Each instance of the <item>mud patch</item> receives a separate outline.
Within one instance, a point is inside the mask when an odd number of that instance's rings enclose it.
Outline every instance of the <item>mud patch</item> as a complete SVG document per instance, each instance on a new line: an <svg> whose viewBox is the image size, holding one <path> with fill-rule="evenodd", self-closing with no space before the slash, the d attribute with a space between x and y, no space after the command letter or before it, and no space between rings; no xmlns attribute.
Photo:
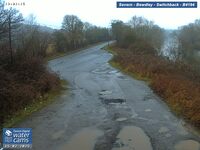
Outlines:
<svg viewBox="0 0 200 150"><path fill-rule="evenodd" d="M119 98L113 99L103 99L102 97L102 103L107 104L107 105L110 104L122 104L126 102L126 100L124 99Z"/></svg>
<svg viewBox="0 0 200 150"><path fill-rule="evenodd" d="M148 137L141 128L133 126L125 126L120 132L117 137L117 139L113 146L112 150L152 150L152 146Z"/></svg>
<svg viewBox="0 0 200 150"><path fill-rule="evenodd" d="M200 149L200 145L199 142L192 140L185 140L183 141L182 141L175 145L175 150L199 150Z"/></svg>
<svg viewBox="0 0 200 150"><path fill-rule="evenodd" d="M103 132L101 130L95 129L85 128L87 129L84 129L73 136L69 142L61 149L64 150L93 150L94 147L96 142L97 138L103 135Z"/></svg>

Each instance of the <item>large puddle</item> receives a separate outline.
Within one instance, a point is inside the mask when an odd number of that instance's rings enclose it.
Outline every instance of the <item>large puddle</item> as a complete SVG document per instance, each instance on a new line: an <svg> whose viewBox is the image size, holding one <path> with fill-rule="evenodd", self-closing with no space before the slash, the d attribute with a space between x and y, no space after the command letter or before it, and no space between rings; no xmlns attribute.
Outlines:
<svg viewBox="0 0 200 150"><path fill-rule="evenodd" d="M61 149L63 150L93 150L94 147L96 142L97 138L103 135L103 132L101 130L95 129L88 128L84 129L73 136L71 140L66 144L64 148Z"/></svg>
<svg viewBox="0 0 200 150"><path fill-rule="evenodd" d="M141 128L133 126L125 126L120 132L117 137L117 141L115 142L112 150L152 150L152 146L148 137Z"/></svg>
<svg viewBox="0 0 200 150"><path fill-rule="evenodd" d="M197 141L191 140L186 140L182 141L175 145L175 150L200 150L200 145Z"/></svg>

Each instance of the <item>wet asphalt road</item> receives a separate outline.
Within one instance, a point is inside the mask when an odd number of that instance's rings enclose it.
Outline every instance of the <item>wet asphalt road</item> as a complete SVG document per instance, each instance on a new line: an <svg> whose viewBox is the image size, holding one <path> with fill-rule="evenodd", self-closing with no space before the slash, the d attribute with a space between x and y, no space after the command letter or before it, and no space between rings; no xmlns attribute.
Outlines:
<svg viewBox="0 0 200 150"><path fill-rule="evenodd" d="M124 74L110 66L107 62L111 59L112 55L101 49L106 43L86 49L74 54L53 60L49 62L49 67L69 82L68 89L53 103L40 111L33 114L17 127L29 127L33 129L33 150L40 150L122 150L186 150L199 150L199 144L200 138L195 132L188 129L183 121L174 116L160 98L154 94L150 88L142 81L136 80Z"/></svg>

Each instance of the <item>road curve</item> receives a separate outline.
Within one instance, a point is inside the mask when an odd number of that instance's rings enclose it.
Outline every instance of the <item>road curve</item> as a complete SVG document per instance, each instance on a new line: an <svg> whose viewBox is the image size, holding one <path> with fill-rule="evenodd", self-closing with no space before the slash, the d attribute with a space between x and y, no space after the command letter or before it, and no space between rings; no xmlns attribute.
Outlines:
<svg viewBox="0 0 200 150"><path fill-rule="evenodd" d="M104 43L64 57L58 58L49 62L49 67L69 82L69 88L52 104L46 107L40 111L33 114L16 127L28 127L33 129L33 149L38 150L123 150L200 150L200 137L193 131L186 128L186 124L171 113L169 109L157 95L153 93L151 89L142 81L136 80L122 73L109 65L108 62L111 59L112 55L100 49L107 44Z"/></svg>

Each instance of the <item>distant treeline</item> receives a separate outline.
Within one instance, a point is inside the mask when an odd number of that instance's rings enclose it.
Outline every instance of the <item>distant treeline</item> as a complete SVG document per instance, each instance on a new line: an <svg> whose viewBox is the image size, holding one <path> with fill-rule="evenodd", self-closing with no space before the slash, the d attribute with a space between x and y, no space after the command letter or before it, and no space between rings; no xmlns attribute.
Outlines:
<svg viewBox="0 0 200 150"><path fill-rule="evenodd" d="M128 48L128 49L138 53L152 53L159 55L161 54L161 49L163 46L166 39L167 31L161 28L145 18L141 17L133 16L128 22L124 23L123 21L117 20L112 21L112 34L114 39L116 39L118 47L124 48ZM200 70L200 20L195 20L195 22L178 28L177 30L172 30L169 35L172 39L169 45L168 50L174 61L181 61L195 67Z"/></svg>
<svg viewBox="0 0 200 150"><path fill-rule="evenodd" d="M129 22L125 23L119 20L116 20L112 21L112 32L113 36L116 40L119 47L131 49L133 51L139 53L144 52L144 50L148 53L156 53L159 51L163 44L164 40L164 29L161 28L153 23L153 22L141 17L133 16Z"/></svg>
<svg viewBox="0 0 200 150"><path fill-rule="evenodd" d="M185 61L187 63L191 64L195 66L199 66L200 64L200 18L199 20L195 20L195 22L181 27L176 31L174 32L175 36L178 40L178 48L176 53L177 55L177 59ZM200 67L199 68L200 70Z"/></svg>
<svg viewBox="0 0 200 150"><path fill-rule="evenodd" d="M62 52L75 49L91 44L99 42L108 41L110 38L109 29L107 28L98 27L87 22L82 22L77 16L71 15L66 15L63 20L62 26L62 30L58 30L53 33L54 41L56 48L56 50Z"/></svg>
<svg viewBox="0 0 200 150"><path fill-rule="evenodd" d="M74 50L83 47L87 45L96 43L106 41L110 39L110 32L108 28L98 27L87 22L83 22L76 16L72 15L68 15L64 16L61 29L53 29L37 24L35 16L31 14L28 18L24 19L21 13L15 9L5 9L3 3L0 3L0 8L1 6L0 13L0 47L1 51L0 54L1 58L0 59L0 63L12 62L18 57L22 57L19 59L26 57L31 57L36 56L45 57L48 53L49 48L54 52L65 52Z"/></svg>

